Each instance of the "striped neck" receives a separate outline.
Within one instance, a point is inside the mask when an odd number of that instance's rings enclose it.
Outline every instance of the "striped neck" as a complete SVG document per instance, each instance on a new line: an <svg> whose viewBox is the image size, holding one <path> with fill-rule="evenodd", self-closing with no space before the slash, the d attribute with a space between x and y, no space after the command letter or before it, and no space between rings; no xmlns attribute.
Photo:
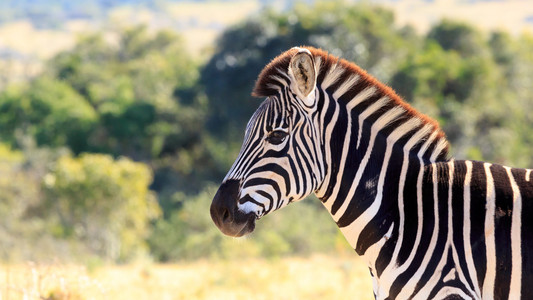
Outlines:
<svg viewBox="0 0 533 300"><path fill-rule="evenodd" d="M393 152L405 153L406 160L417 160L424 164L448 160L448 143L443 132L436 121L418 112L396 94L392 89L381 83L354 64L328 55L318 49L315 58L319 72L317 83L319 98L318 107L320 119L316 122L322 126L325 160L328 170L323 182L316 191L317 196L325 203L340 187L341 183L346 184L343 179L344 169L357 169L357 176L353 179L358 182L363 179L366 169L381 164L376 159L390 158Z"/></svg>
<svg viewBox="0 0 533 300"><path fill-rule="evenodd" d="M359 69L340 61L330 64L319 61L320 67L317 111L317 124L321 125L324 162L327 170L323 181L315 192L328 210L350 244L358 254L364 256L370 267L374 270L375 260L382 246L396 231L399 225L398 203L403 200L403 191L406 186L412 186L419 178L407 169L411 166L422 167L431 163L447 160L448 144L443 133L436 122L417 112L401 99L391 90Z"/></svg>

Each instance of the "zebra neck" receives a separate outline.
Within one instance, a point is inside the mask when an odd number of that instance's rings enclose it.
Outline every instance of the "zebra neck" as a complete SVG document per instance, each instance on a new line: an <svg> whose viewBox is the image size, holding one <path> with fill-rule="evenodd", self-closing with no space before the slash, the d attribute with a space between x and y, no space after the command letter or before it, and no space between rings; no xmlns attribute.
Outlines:
<svg viewBox="0 0 533 300"><path fill-rule="evenodd" d="M444 161L448 159L448 143L443 132L434 121L416 112L394 94L389 91L383 91L383 86L370 85L365 88L358 87L355 83L350 87L338 87L333 93L329 88L320 90L320 98L319 105L321 112L315 115L318 117L317 123L322 124L322 150L325 155L326 172L321 183L315 192L320 199L325 203L331 198L338 198L340 188L346 186L348 182L358 184L370 170L378 170L376 166L382 162L386 164L391 157L401 155L403 160L421 161L425 164L438 161ZM354 90L359 92L353 95Z"/></svg>
<svg viewBox="0 0 533 300"><path fill-rule="evenodd" d="M409 151L409 157L415 159L420 158L427 162L433 161L446 160L448 155L448 144L444 134L436 121L415 110L390 88L383 84L354 64L341 60L337 60L322 53L315 58L317 67L320 71L317 79L318 111L316 123L321 126L323 150L328 168L322 182L316 191L319 198L329 199L336 184L346 183L350 178L345 179L336 175L342 174L343 168L359 168L359 164L353 165L348 158L358 157L358 163L371 152L385 154L388 146L394 146L394 151ZM379 149L380 143L375 144L376 141L387 144ZM419 146L424 143L424 147Z"/></svg>
<svg viewBox="0 0 533 300"><path fill-rule="evenodd" d="M368 257L370 266L381 249L397 230L399 223L398 201L403 190L416 182L416 177L409 172L410 166L422 167L427 164L447 159L447 142L442 132L433 122L429 122L393 99L374 85L363 89L357 94L351 95L349 100L335 92L325 90L323 98L333 101L323 106L335 106L335 112L330 119L323 118L332 125L330 131L324 130L324 140L327 170L324 180L316 193L330 213L350 244L358 254Z"/></svg>

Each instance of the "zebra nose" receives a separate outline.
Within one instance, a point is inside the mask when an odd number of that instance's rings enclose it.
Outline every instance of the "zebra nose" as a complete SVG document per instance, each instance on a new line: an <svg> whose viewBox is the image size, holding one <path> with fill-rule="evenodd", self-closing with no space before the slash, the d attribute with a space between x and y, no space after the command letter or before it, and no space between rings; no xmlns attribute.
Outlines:
<svg viewBox="0 0 533 300"><path fill-rule="evenodd" d="M233 222L234 218L234 213L237 208L237 200L240 183L236 180L228 180L221 185L218 190L213 199L210 209L211 216L215 224L222 230L222 228L226 227Z"/></svg>
<svg viewBox="0 0 533 300"><path fill-rule="evenodd" d="M246 214L238 210L237 204L240 185L239 181L235 180L228 180L221 185L213 199L210 209L212 219L216 226L225 234L231 236L241 236L250 232L253 231L255 224L255 213Z"/></svg>

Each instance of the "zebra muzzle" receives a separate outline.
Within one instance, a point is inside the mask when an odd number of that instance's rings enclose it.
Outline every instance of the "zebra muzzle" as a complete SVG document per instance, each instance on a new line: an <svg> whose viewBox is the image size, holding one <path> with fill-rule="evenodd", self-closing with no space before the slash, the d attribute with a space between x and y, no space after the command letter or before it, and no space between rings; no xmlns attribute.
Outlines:
<svg viewBox="0 0 533 300"><path fill-rule="evenodd" d="M238 237L251 233L255 228L256 215L252 213L247 214L239 210L237 204L240 185L238 180L228 180L221 185L218 190L213 199L210 209L211 216L214 223L219 228L221 232L229 236Z"/></svg>

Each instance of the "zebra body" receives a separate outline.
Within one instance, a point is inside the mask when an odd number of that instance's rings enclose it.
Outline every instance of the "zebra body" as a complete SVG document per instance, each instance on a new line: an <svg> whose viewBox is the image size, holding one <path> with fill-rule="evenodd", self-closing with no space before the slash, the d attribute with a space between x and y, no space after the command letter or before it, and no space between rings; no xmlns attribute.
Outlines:
<svg viewBox="0 0 533 300"><path fill-rule="evenodd" d="M331 56L320 50L308 47L291 49L272 61L261 73L254 89L254 95L266 98L249 122L241 152L214 198L211 208L212 221L226 234L238 237L253 231L257 219L292 202L301 200L313 192L319 197L350 244L367 262L373 279L375 299L533 299L533 220L526 215L533 210L533 175L531 170L512 168L475 161L448 160L448 145L445 136L435 121L417 112L402 100L390 89L377 81L355 65Z"/></svg>

